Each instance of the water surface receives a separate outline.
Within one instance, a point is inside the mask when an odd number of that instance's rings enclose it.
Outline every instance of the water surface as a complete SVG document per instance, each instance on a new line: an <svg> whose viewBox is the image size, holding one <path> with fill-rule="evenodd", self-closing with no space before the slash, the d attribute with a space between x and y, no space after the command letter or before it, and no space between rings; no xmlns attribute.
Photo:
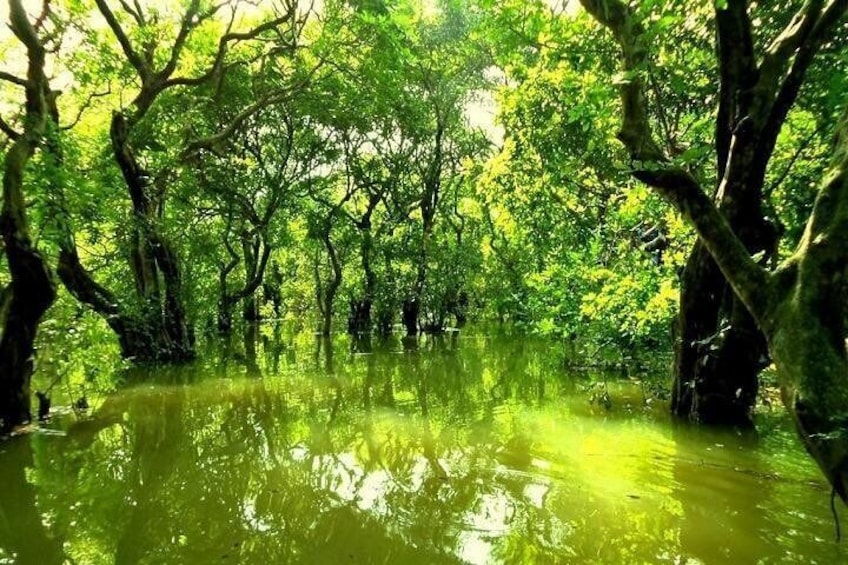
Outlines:
<svg viewBox="0 0 848 565"><path fill-rule="evenodd" d="M266 328L220 346L198 363L178 368L128 371L119 390L91 398L87 415L58 406L55 417L38 431L0 444L0 562L43 563L796 563L848 563L848 551L835 542L828 490L778 411L762 419L759 438L676 425L668 417L665 403L652 399L643 380L563 367L561 345L527 339L467 334L369 345L338 338L332 343Z"/></svg>

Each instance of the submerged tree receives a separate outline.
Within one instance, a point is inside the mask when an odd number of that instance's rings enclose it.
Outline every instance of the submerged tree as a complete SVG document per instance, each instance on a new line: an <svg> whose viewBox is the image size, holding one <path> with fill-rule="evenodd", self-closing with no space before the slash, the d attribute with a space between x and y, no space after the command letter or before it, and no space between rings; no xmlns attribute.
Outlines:
<svg viewBox="0 0 848 565"><path fill-rule="evenodd" d="M848 359L843 314L845 307L845 275L848 264L848 248L844 245L848 232L848 108L838 120L830 169L823 177L803 235L794 253L772 271L759 264L752 254L757 248L741 234L734 233L733 216L710 199L692 173L674 163L656 142L649 116L644 75L650 59L643 25L630 6L618 0L580 0L589 13L612 32L620 48L622 64L626 77L620 86L623 123L618 137L630 152L634 176L654 188L693 224L702 242L765 337L778 374L783 401L793 417L801 439L841 498L848 501ZM746 0L717 2L716 13L720 64L722 80L718 116L718 163L723 172L719 195L727 194L736 183L742 199L763 177L776 141L815 54L824 46L848 9L846 2L806 2L779 36L766 48L758 64L754 51L753 28Z"/></svg>
<svg viewBox="0 0 848 565"><path fill-rule="evenodd" d="M11 30L25 48L27 63L25 78L0 71L0 78L24 89L25 100L20 121L23 128L20 132L1 119L2 131L12 141L3 158L3 200L0 212L0 231L11 281L0 291L0 322L2 329L0 340L0 434L30 420L30 383L34 368L34 341L41 318L56 298L56 286L52 270L33 242L28 221L25 185L27 168L37 149L57 126L52 108L58 93L51 90L45 71L48 38L40 37L39 33L49 13L45 11L34 25L30 20L20 0L9 0Z"/></svg>
<svg viewBox="0 0 848 565"><path fill-rule="evenodd" d="M144 154L149 148L161 145L160 134L174 124L166 121L150 124L160 104L172 91L202 87L223 82L231 65L245 63L227 59L232 46L270 32L283 41L279 47L287 50L292 28L296 29L297 5L288 2L284 13L243 32L233 30L239 2L214 4L198 0L189 0L176 23L176 35L171 34L159 11L121 2L121 12L115 12L106 1L96 0L97 7L132 74L137 90L129 106L115 109L112 114L109 134L113 158L119 169L130 198L131 208L128 243L129 269L134 282L135 300L126 301L96 281L83 266L72 236L64 237L59 272L63 283L76 298L90 306L105 319L118 336L123 356L142 361L178 361L193 357L193 332L184 303L183 281L179 253L162 226L169 188L175 181L176 169L187 157L203 150L215 149L243 122L261 108L285 96L288 92L271 92L242 109L223 129L208 137L183 139L169 162L159 162L155 171L149 165L156 160ZM206 24L215 24L217 15L227 6L232 9L227 29L217 37L217 46L200 56L208 62L200 72L185 73L186 60L191 59L196 67L198 53L191 53L192 40ZM173 107L165 115L172 119L176 114Z"/></svg>

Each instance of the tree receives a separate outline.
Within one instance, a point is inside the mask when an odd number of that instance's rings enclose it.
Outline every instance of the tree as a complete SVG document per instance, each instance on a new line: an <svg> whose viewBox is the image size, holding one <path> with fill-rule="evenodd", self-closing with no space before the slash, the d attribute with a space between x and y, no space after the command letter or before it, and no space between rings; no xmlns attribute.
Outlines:
<svg viewBox="0 0 848 565"><path fill-rule="evenodd" d="M838 121L830 169L822 179L804 234L794 253L773 270L758 264L744 235L734 233L731 215L708 197L695 177L669 159L653 137L643 75L649 59L648 47L644 42L644 28L632 9L618 0L580 0L589 13L612 32L620 49L622 66L627 78L620 86L623 122L619 135L633 162L633 175L659 192L694 226L702 242L765 337L779 377L784 404L793 416L800 437L842 500L848 500L848 390L845 379L848 369L843 320L848 249L843 243L848 235L848 109ZM730 0L716 4L718 54L722 80L718 114L718 167L724 172L719 194L725 193L731 183L757 183L764 174L778 134L794 102L814 56L828 40L848 9L846 2L807 2L796 12L786 29L766 48L758 65L754 56L753 29L746 0Z"/></svg>
<svg viewBox="0 0 848 565"><path fill-rule="evenodd" d="M129 269L134 282L135 300L128 304L95 280L83 266L71 234L64 238L58 273L71 294L103 316L118 336L123 356L140 361L178 361L193 357L193 332L184 304L184 290L179 253L162 227L169 184L173 184L176 166L198 152L216 149L242 123L258 110L287 96L289 91L264 93L263 97L244 108L221 130L207 137L184 139L176 154L177 162L160 162L157 171L148 170L153 158L144 158L145 149L159 145L156 134L165 128L162 122L157 126L150 123L158 102L173 90L198 88L222 80L233 63L227 58L232 45L257 38L264 33L277 32L283 50L291 48L288 42L299 33L296 4L288 2L284 14L269 19L247 31L232 31L239 4L234 2L227 30L220 35L203 70L195 74L181 74L192 38L229 3L212 4L199 0L189 0L176 23L176 35L171 36L169 24L161 21L157 10L144 11L141 6L121 2L121 12L116 14L105 0L94 0L97 7L132 74L138 89L129 107L113 110L109 134L113 158L119 169L130 198L131 210L128 249Z"/></svg>
<svg viewBox="0 0 848 565"><path fill-rule="evenodd" d="M411 139L415 149L412 156L417 185L407 197L408 205L420 218L420 229L415 251L415 279L403 302L403 322L409 336L418 334L423 302L426 295L428 263L437 216L443 196L443 186L462 174L461 165L463 156L473 155L480 147L468 142L474 136L467 136L464 115L465 106L475 89L484 85L483 70L487 61L483 53L470 39L470 31L474 26L473 14L451 3L443 3L432 21L421 18L418 32L400 29L413 45L398 53L395 63L406 77L406 85L398 90L399 96L395 103L399 126L404 136Z"/></svg>
<svg viewBox="0 0 848 565"><path fill-rule="evenodd" d="M3 158L3 200L0 212L0 230L11 280L0 293L0 322L2 329L0 340L0 433L6 433L16 426L30 421L30 383L34 368L34 342L40 320L56 298L56 285L51 268L36 247L30 234L25 193L26 169L36 151L57 127L53 108L58 94L51 89L45 71L48 40L38 36L48 15L49 5L45 5L45 11L33 25L20 0L9 0L11 31L26 49L27 65L26 78L20 78L5 72L0 72L0 79L11 82L25 90L25 100L21 120L23 131L17 132L8 123L2 122L4 132L12 141Z"/></svg>
<svg viewBox="0 0 848 565"><path fill-rule="evenodd" d="M343 217L343 208L357 192L358 188L349 176L332 174L324 178L311 180L309 188L309 196L314 202L315 206L309 215L308 226L308 237L321 245L316 248L312 266L314 276L316 300L320 316L319 334L327 338L331 334L335 300L343 281L343 261L342 252L333 237L333 229L338 227ZM321 271L322 247L330 270L326 280ZM347 237L342 243L347 243Z"/></svg>
<svg viewBox="0 0 848 565"><path fill-rule="evenodd" d="M205 196L211 197L217 216L226 220L221 238L227 259L219 263L219 297L218 331L227 334L232 328L232 308L243 300L245 319L254 322L260 319L255 293L264 283L266 270L273 250L283 238L286 230L283 214L295 207L295 199L304 191L303 184L320 161L321 144L311 127L310 118L300 115L296 103L280 103L258 113L232 136L230 151L220 157L214 157L217 175L205 175L203 182ZM240 262L244 268L243 283L234 288L228 279ZM235 246L231 240L234 235L237 240Z"/></svg>

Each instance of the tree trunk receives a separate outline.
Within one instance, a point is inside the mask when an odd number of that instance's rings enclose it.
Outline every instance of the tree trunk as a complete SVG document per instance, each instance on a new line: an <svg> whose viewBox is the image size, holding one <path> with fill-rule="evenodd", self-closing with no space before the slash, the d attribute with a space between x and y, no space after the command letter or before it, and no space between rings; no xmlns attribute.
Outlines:
<svg viewBox="0 0 848 565"><path fill-rule="evenodd" d="M256 277L259 267L259 263L260 259L252 242L249 238L243 236L242 243L243 249L246 281L250 281ZM258 303L255 294L255 288L246 288L243 297L243 317L245 321L252 323L260 321L260 316Z"/></svg>
<svg viewBox="0 0 848 565"><path fill-rule="evenodd" d="M6 157L6 171L4 177L4 203L0 225L12 281L2 292L2 337L0 341L0 433L8 432L16 426L30 422L30 383L34 368L34 340L42 316L55 300L56 290L53 275L47 264L33 246L27 230L23 200L18 181L22 178L12 171L25 162L11 152Z"/></svg>
<svg viewBox="0 0 848 565"><path fill-rule="evenodd" d="M420 309L418 299L414 296L406 299L402 306L402 321L408 336L415 336L418 332L418 321Z"/></svg>
<svg viewBox="0 0 848 565"><path fill-rule="evenodd" d="M257 324L247 324L244 329L243 340L245 355L245 365L248 376L254 378L263 376L258 362L257 347L257 343L259 335Z"/></svg>
<svg viewBox="0 0 848 565"><path fill-rule="evenodd" d="M191 332L186 316L182 295L182 283L179 259L171 244L159 230L158 226L163 204L160 190L152 185L150 174L139 165L129 142L129 125L123 113L114 112L110 132L114 157L122 172L133 206L132 238L129 253L131 271L136 284L136 290L140 311L136 322L139 334L146 334L146 340L123 339L128 348L124 355L138 360L164 362L182 361L192 358L194 354Z"/></svg>
<svg viewBox="0 0 848 565"><path fill-rule="evenodd" d="M251 294L244 299L243 315L245 322L254 323L261 321L261 315L259 309L258 301L256 299L255 294Z"/></svg>
<svg viewBox="0 0 848 565"><path fill-rule="evenodd" d="M279 267L276 263L273 262L270 275L270 281L263 281L262 287L264 300L272 302L274 315L275 319L280 319L282 315L282 293L281 289L283 280Z"/></svg>
<svg viewBox="0 0 848 565"><path fill-rule="evenodd" d="M359 225L362 239L361 248L361 264L364 276L364 286L362 296L358 299L353 299L350 304L351 310L348 325L348 331L352 334L361 334L370 332L372 325L371 311L376 290L376 276L372 264L372 259L374 250L373 237L371 233L370 209Z"/></svg>
<svg viewBox="0 0 848 565"><path fill-rule="evenodd" d="M759 373L766 364L767 352L765 340L750 315L732 291L715 263L700 241L695 247L688 261L682 277L680 307L677 322L672 410L675 415L708 424L748 427L752 425L752 410L757 398Z"/></svg>
<svg viewBox="0 0 848 565"><path fill-rule="evenodd" d="M2 212L0 210L0 228L11 281L0 294L0 322L3 326L0 341L0 434L10 431L16 426L30 421L30 383L34 368L34 340L42 316L55 300L56 288L52 272L33 244L29 232L23 183L26 166L46 134L49 122L48 97L53 96L44 72L45 52L20 2L14 0L10 5L11 29L27 48L28 66L26 86L26 112L24 118L25 129L13 142L4 159Z"/></svg>
<svg viewBox="0 0 848 565"><path fill-rule="evenodd" d="M232 304L230 301L228 296L224 292L219 299L218 304L217 327L219 334L223 335L227 335L231 333L233 325L232 316Z"/></svg>
<svg viewBox="0 0 848 565"><path fill-rule="evenodd" d="M831 168L824 176L802 238L793 255L772 271L765 270L751 255L756 248L749 234L734 228L736 218L722 213L690 172L671 163L653 137L643 81L637 70L648 63L642 28L629 5L620 0L581 0L581 4L598 20L610 29L620 45L623 68L634 77L619 85L622 107L622 126L618 136L637 165L631 173L657 191L689 221L765 336L778 373L783 402L794 418L799 436L843 501L848 500L848 389L846 382L848 363L843 322L845 279L848 263L848 113L845 109L836 128ZM818 49L825 43L848 10L846 2L805 3L776 43L766 50L759 63L753 55L752 27L746 1L731 1L717 7L717 15L722 86L717 133L719 169L725 172L721 186L762 175L787 115L803 83L805 73ZM728 103L743 97L758 100L741 119ZM737 162L752 165L748 177L743 170L734 176L732 168ZM733 89L724 88L732 70L740 79ZM723 127L722 120L733 116L734 128ZM759 138L754 147L749 143L751 134Z"/></svg>
<svg viewBox="0 0 848 565"><path fill-rule="evenodd" d="M337 251L330 237L329 226L321 235L321 239L326 249L330 259L332 274L323 293L319 292L319 300L322 304L321 309L322 316L320 332L322 336L330 336L332 327L333 308L337 292L342 282L342 268Z"/></svg>
<svg viewBox="0 0 848 565"><path fill-rule="evenodd" d="M467 292L463 291L459 291L448 303L448 311L454 315L456 320L456 326L460 328L464 327L468 320L467 316L469 304L469 298Z"/></svg>
<svg viewBox="0 0 848 565"><path fill-rule="evenodd" d="M434 223L435 208L423 207L422 211L423 219L423 230L420 250L418 256L416 278L412 292L403 303L402 318L408 336L416 336L419 330L419 322L421 314L421 303L424 293L427 274L427 263L429 256L429 245Z"/></svg>

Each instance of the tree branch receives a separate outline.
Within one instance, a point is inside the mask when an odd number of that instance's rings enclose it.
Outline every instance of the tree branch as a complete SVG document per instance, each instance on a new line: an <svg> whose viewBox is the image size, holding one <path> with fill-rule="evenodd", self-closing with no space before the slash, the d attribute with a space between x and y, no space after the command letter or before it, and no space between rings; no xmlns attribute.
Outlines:
<svg viewBox="0 0 848 565"><path fill-rule="evenodd" d="M214 14L221 6L215 7L202 16L198 15L200 4L199 0L192 0L181 19L180 26L177 36L171 48L171 53L168 61L163 69L157 74L162 80L166 79L173 73L177 66L181 52L192 30Z"/></svg>
<svg viewBox="0 0 848 565"><path fill-rule="evenodd" d="M147 24L143 16L143 12L140 7L137 1L135 3L135 9L127 3L126 0L120 0L120 3L125 12L131 15L138 25L143 26Z"/></svg>
<svg viewBox="0 0 848 565"><path fill-rule="evenodd" d="M764 192L764 197L769 198L774 192L789 176L798 160L810 146L813 140L824 132L831 124L824 122L805 138L801 142L792 156L789 162L783 171L775 181L768 186Z"/></svg>
<svg viewBox="0 0 848 565"><path fill-rule="evenodd" d="M188 143L182 154L182 160L187 160L202 150L219 153L223 150L219 146L232 135L246 120L264 108L287 100L296 91L305 87L323 63L319 61L315 67L309 72L304 80L287 88L276 91L261 98L252 104L246 107L239 113L231 119L229 124L218 132L209 136L193 140Z"/></svg>
<svg viewBox="0 0 848 565"><path fill-rule="evenodd" d="M131 64L136 70L144 83L148 82L150 74L149 68L133 47L128 37L105 0L94 0L97 6L116 38L120 44L125 55Z"/></svg>
<svg viewBox="0 0 848 565"><path fill-rule="evenodd" d="M174 86L194 86L202 84L211 79L222 68L228 50L231 43L246 41L254 39L263 33L273 29L291 20L295 14L291 10L284 15L264 23L246 32L227 32L219 39L218 48L214 59L208 71L196 77L182 77L168 78L176 66L180 50L172 50L172 59L160 75L163 82L163 88Z"/></svg>
<svg viewBox="0 0 848 565"><path fill-rule="evenodd" d="M618 86L623 107L623 122L618 137L629 151L634 160L647 162L662 161L666 158L653 138L651 130L644 91L642 74L649 60L641 39L644 34L644 28L635 18L628 7L619 0L580 0L585 9L599 22L612 32L621 49L625 75Z"/></svg>
<svg viewBox="0 0 848 565"><path fill-rule="evenodd" d="M0 70L0 80L6 81L11 83L25 88L28 82L24 79L7 72Z"/></svg>
<svg viewBox="0 0 848 565"><path fill-rule="evenodd" d="M729 0L726 9L716 9L717 43L720 82L719 87L719 105L716 123L716 141L718 172L718 179L723 178L729 158L730 147L736 120L740 117L739 106L747 107L750 101L751 90L756 82L758 74L751 30L751 23L747 13L747 0ZM745 96L748 100L739 100L740 95Z"/></svg>
<svg viewBox="0 0 848 565"><path fill-rule="evenodd" d="M7 137L13 141L17 140L21 135L20 133L15 130L0 116L0 129Z"/></svg>
<svg viewBox="0 0 848 565"><path fill-rule="evenodd" d="M830 33L842 20L848 8L848 0L835 0L822 12L815 10L811 11L798 27L797 38L789 43L796 53L787 74L780 84L775 86L776 92L774 100L764 125L760 151L770 156L782 126L799 93L808 69L823 43ZM786 56L786 47L776 46L774 57ZM816 14L816 19L812 19L812 14ZM807 4L820 4L812 1ZM765 60L763 66L767 65Z"/></svg>
<svg viewBox="0 0 848 565"><path fill-rule="evenodd" d="M597 21L611 30L621 49L623 68L628 80L619 87L622 101L623 125L619 137L629 151L636 167L631 173L638 179L652 187L676 208L693 226L734 290L757 320L765 321L769 307L768 274L755 262L710 198L704 193L696 179L685 170L671 166L652 136L648 119L647 99L644 94L640 71L647 66L647 53L641 45L643 29L628 6L619 0L580 0L582 4Z"/></svg>
<svg viewBox="0 0 848 565"><path fill-rule="evenodd" d="M71 129L77 125L81 119L84 113L91 105L94 99L103 97L111 94L111 86L110 84L104 92L96 92L90 93L85 102L80 107L74 120L67 125L61 126L60 130L66 131Z"/></svg>

